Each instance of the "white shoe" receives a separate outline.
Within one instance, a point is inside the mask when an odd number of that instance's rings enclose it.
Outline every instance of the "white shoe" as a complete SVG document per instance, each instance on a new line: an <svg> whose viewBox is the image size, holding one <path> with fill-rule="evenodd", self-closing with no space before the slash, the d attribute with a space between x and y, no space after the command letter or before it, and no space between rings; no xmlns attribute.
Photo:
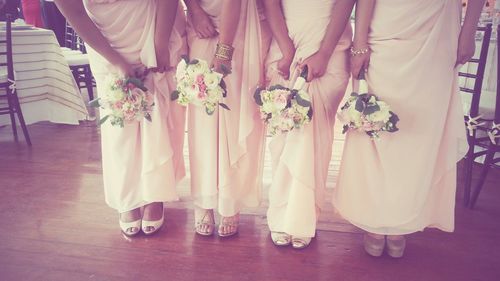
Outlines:
<svg viewBox="0 0 500 281"><path fill-rule="evenodd" d="M137 235L140 232L141 228L141 219L131 222L123 222L120 220L119 219L119 223L122 233L127 236L130 237Z"/></svg>
<svg viewBox="0 0 500 281"><path fill-rule="evenodd" d="M291 235L289 235L283 232L277 232L271 231L271 236L273 243L277 246L287 246L291 244L292 243L292 239Z"/></svg>
<svg viewBox="0 0 500 281"><path fill-rule="evenodd" d="M295 249L303 249L307 247L310 243L312 239L309 237L293 237L292 240L292 247Z"/></svg>
<svg viewBox="0 0 500 281"><path fill-rule="evenodd" d="M158 220L152 221L142 220L142 230L145 235L150 235L154 234L160 230L164 223L164 213L162 208L162 215L160 219Z"/></svg>

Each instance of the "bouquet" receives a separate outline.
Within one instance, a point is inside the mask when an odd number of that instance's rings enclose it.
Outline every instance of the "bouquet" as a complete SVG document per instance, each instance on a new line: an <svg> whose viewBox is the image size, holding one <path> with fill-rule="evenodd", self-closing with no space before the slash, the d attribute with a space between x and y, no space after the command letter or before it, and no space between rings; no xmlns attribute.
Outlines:
<svg viewBox="0 0 500 281"><path fill-rule="evenodd" d="M255 102L259 105L261 116L268 128L270 134L274 136L279 133L285 133L295 129L299 129L311 121L313 113L309 94L303 89L307 75L307 66L296 80L291 90L281 85L275 85L265 89L258 88L254 95Z"/></svg>
<svg viewBox="0 0 500 281"><path fill-rule="evenodd" d="M345 104L341 107L341 111L338 115L339 119L344 123L343 130L344 135L348 130L355 130L364 132L373 139L379 138L379 133L384 131L392 133L399 130L396 125L399 120L398 116L393 112L391 110L388 104L380 100L374 95L368 93L368 89L366 81L363 76L359 81L359 88L358 92L353 92L348 99Z"/></svg>
<svg viewBox="0 0 500 281"><path fill-rule="evenodd" d="M107 114L99 120L99 125L101 125L109 119L112 126L119 126L123 128L125 123L144 118L149 121L151 121L151 114L154 103L154 98L153 96L144 85L142 79L134 77L123 78L113 74L111 74L106 77L105 82L107 90L98 98L90 101L89 105L93 107L100 108Z"/></svg>
<svg viewBox="0 0 500 281"><path fill-rule="evenodd" d="M177 66L176 73L177 88L171 95L171 100L175 101L179 104L185 106L192 104L204 107L207 114L212 115L217 107L220 106L225 109L229 110L228 106L220 101L227 95L226 86L223 79L223 75L211 69L206 61L197 59L190 60L184 56Z"/></svg>

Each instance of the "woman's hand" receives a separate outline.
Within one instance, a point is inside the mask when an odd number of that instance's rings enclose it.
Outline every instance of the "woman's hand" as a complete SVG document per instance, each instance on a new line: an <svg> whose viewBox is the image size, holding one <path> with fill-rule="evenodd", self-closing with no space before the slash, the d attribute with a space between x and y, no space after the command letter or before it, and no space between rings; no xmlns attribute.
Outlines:
<svg viewBox="0 0 500 281"><path fill-rule="evenodd" d="M119 74L124 76L125 77L131 77L135 76L135 71L133 66L129 63L122 57L120 55L120 57L117 62L113 64L116 67Z"/></svg>
<svg viewBox="0 0 500 281"><path fill-rule="evenodd" d="M287 81L290 77L290 67L293 61L295 54L295 48L292 46L285 51L282 51L282 58L278 61L277 66L277 70L279 75L283 77Z"/></svg>
<svg viewBox="0 0 500 281"><path fill-rule="evenodd" d="M459 65L462 65L466 63L474 56L475 52L475 30L472 32L468 32L464 30L460 33L458 44L457 57L455 67Z"/></svg>
<svg viewBox="0 0 500 281"><path fill-rule="evenodd" d="M306 65L308 68L308 74L306 80L307 82L311 82L314 79L321 78L326 72L327 67L330 59L330 55L329 55L324 52L320 50L311 56L300 62L298 66L302 70Z"/></svg>
<svg viewBox="0 0 500 281"><path fill-rule="evenodd" d="M190 13L190 17L192 25L198 37L202 39L211 38L217 36L218 34L211 19L207 13L204 10L200 9L199 10L195 10Z"/></svg>
<svg viewBox="0 0 500 281"><path fill-rule="evenodd" d="M368 69L370 61L370 56L371 52L369 50L367 53L363 54L359 54L351 57L351 72L353 77L356 78L360 77L360 74L363 73L363 74L368 71Z"/></svg>
<svg viewBox="0 0 500 281"><path fill-rule="evenodd" d="M172 71L173 67L170 62L170 53L168 47L166 47L158 50L157 49L156 55L157 63L157 67L150 69L154 72L161 73Z"/></svg>
<svg viewBox="0 0 500 281"><path fill-rule="evenodd" d="M226 76L231 73L232 68L231 65L231 60L227 60L219 58L216 56L215 55L212 61L211 66L211 67L213 70Z"/></svg>

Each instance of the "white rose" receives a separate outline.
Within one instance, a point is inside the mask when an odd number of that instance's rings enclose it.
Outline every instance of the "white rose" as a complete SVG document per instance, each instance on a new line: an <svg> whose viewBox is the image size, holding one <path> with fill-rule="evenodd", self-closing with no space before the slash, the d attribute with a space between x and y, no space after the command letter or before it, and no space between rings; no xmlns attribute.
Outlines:
<svg viewBox="0 0 500 281"><path fill-rule="evenodd" d="M222 75L216 72L212 72L210 73L206 73L204 77L204 82L208 89L214 89L218 87L222 78Z"/></svg>

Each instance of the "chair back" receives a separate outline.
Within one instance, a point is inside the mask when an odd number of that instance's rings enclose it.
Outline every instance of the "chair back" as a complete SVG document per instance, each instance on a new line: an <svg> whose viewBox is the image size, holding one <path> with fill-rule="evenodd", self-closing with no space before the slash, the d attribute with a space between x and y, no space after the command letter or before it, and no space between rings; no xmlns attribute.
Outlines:
<svg viewBox="0 0 500 281"><path fill-rule="evenodd" d="M0 57L5 57L1 59L0 60L0 67L6 67L7 70L8 80L13 81L14 81L15 77L14 76L13 55L12 44L12 17L9 13L6 16L6 23L5 38L1 40L0 39L0 44L5 44L5 51L0 52Z"/></svg>
<svg viewBox="0 0 500 281"><path fill-rule="evenodd" d="M86 50L84 42L81 38L70 25L67 21L66 21L64 46L73 50L78 50L82 52L83 53L87 53Z"/></svg>
<svg viewBox="0 0 500 281"><path fill-rule="evenodd" d="M488 24L485 26L481 26L477 28L478 34L482 35L482 42L479 57L471 59L468 63L476 65L476 69L473 73L465 72L459 72L459 76L462 77L469 78L474 80L473 87L469 87L467 83L459 88L461 92L471 94L472 96L469 111L469 116L473 118L478 116L479 112L480 100L481 95L484 76L488 53L490 42L492 30L492 24Z"/></svg>
<svg viewBox="0 0 500 281"><path fill-rule="evenodd" d="M497 71L496 90L496 94L495 115L495 124L500 124L500 86L499 88L500 82L500 23L497 27Z"/></svg>

